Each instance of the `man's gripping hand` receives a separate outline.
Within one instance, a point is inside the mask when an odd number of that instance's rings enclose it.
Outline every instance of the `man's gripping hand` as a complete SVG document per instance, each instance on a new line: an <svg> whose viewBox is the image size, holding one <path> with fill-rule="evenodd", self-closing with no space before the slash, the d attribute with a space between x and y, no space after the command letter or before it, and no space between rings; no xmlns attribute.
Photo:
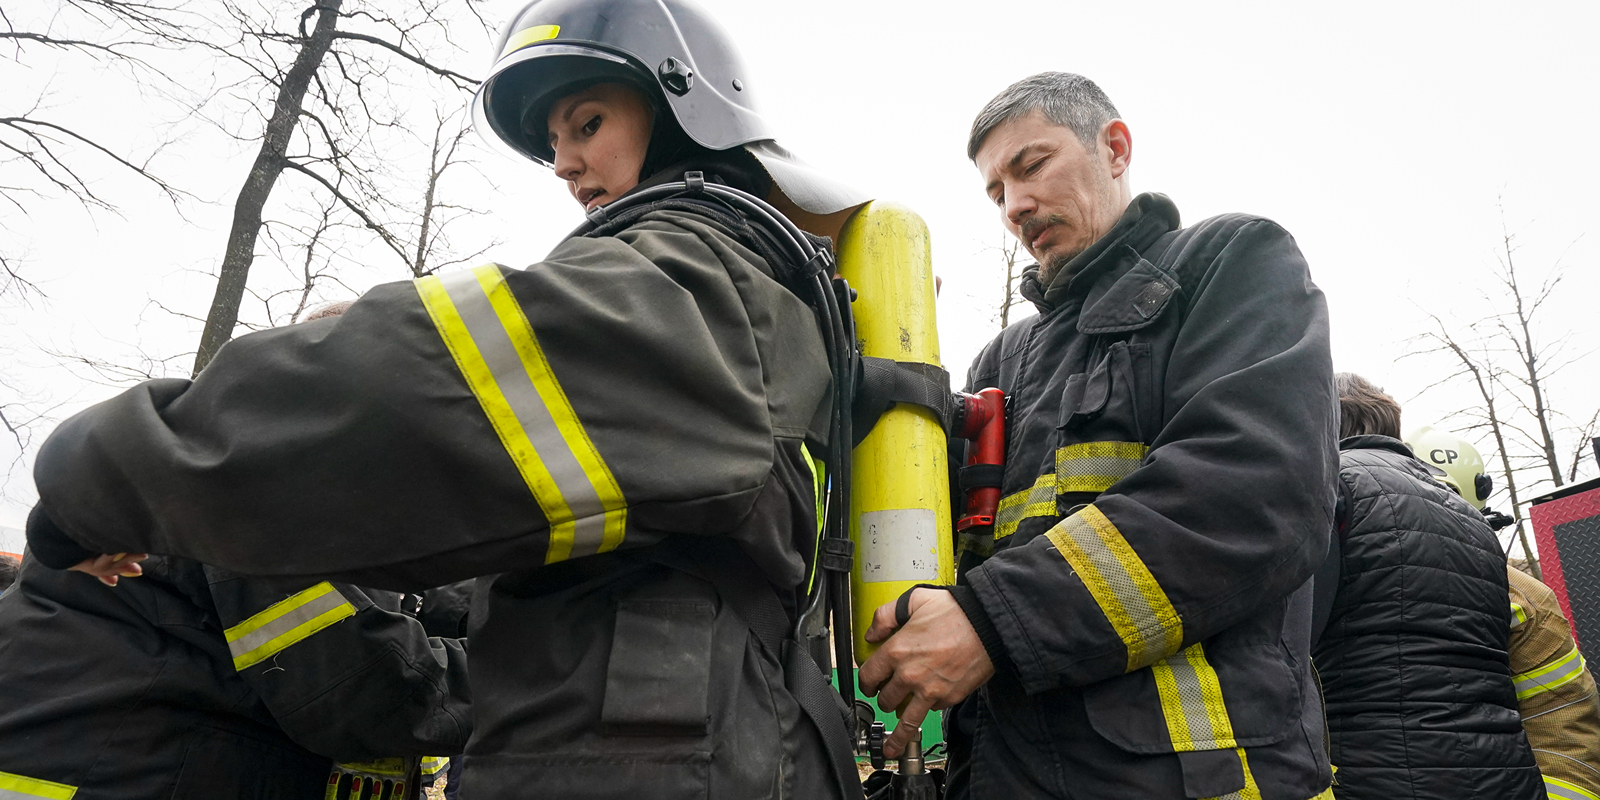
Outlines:
<svg viewBox="0 0 1600 800"><path fill-rule="evenodd" d="M910 619L900 628L896 618L896 603L887 603L877 609L866 639L883 645L859 668L859 682L866 696L877 696L879 707L885 711L902 707L899 724L885 741L884 756L897 758L913 738L920 739L920 727L930 710L948 708L966 697L993 676L995 668L973 625L948 591L920 588L911 592L908 605Z"/></svg>

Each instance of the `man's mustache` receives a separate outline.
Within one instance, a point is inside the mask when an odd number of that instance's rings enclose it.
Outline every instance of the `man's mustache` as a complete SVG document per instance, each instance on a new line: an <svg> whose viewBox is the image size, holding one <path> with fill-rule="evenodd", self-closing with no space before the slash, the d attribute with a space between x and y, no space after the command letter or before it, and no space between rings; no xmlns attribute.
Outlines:
<svg viewBox="0 0 1600 800"><path fill-rule="evenodd" d="M1046 217L1031 217L1024 221L1019 228L1024 246L1029 245L1038 233L1047 227L1058 224L1065 225L1067 221L1059 215L1053 214Z"/></svg>

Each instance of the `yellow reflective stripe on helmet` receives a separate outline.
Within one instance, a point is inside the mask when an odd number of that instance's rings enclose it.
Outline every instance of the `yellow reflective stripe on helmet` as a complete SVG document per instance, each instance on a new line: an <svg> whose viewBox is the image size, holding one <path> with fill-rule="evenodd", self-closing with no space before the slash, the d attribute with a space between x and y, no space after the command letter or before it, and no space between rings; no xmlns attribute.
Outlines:
<svg viewBox="0 0 1600 800"><path fill-rule="evenodd" d="M1235 752L1240 760L1245 782L1245 786L1238 791L1212 798L1205 798L1202 800L1262 800L1262 795L1256 783L1248 764L1248 758L1243 748L1235 748ZM1330 799L1331 795L1327 791L1309 800L1322 800L1325 794Z"/></svg>
<svg viewBox="0 0 1600 800"><path fill-rule="evenodd" d="M511 35L506 44L497 58L502 58L511 53L535 43L556 38L560 30L560 25L539 25L526 28Z"/></svg>
<svg viewBox="0 0 1600 800"><path fill-rule="evenodd" d="M1056 524L1046 535L1081 579L1128 649L1128 672L1148 665L1177 651L1182 641L1182 621L1154 577L1111 521L1092 504Z"/></svg>
<svg viewBox="0 0 1600 800"><path fill-rule="evenodd" d="M356 610L333 585L322 582L275 604L225 631L225 635L236 670L240 671L268 659L287 648L332 625L355 614Z"/></svg>
<svg viewBox="0 0 1600 800"><path fill-rule="evenodd" d="M1197 643L1151 665L1174 750L1178 752L1232 748L1238 747L1222 695L1217 675L1206 659L1201 643Z"/></svg>
<svg viewBox="0 0 1600 800"><path fill-rule="evenodd" d="M1513 675L1513 680L1519 701L1564 685L1578 678L1584 671L1586 663L1580 651L1575 648L1563 656L1550 663L1525 673Z"/></svg>
<svg viewBox="0 0 1600 800"><path fill-rule="evenodd" d="M622 544L626 527L626 503L614 476L587 434L546 359L533 330L507 285L499 265L490 264L468 271L418 279L415 285L436 327L547 520L551 532L546 564L612 550Z"/></svg>
<svg viewBox="0 0 1600 800"><path fill-rule="evenodd" d="M1000 539L1012 535L1017 529L1022 520L1035 517L1053 517L1057 515L1056 494L1056 476L1052 472L1038 477L1029 489L1002 498L997 506L994 539Z"/></svg>
<svg viewBox="0 0 1600 800"><path fill-rule="evenodd" d="M421 762L421 770L424 775L431 776L435 775L449 766L450 760L448 757L424 757Z"/></svg>
<svg viewBox="0 0 1600 800"><path fill-rule="evenodd" d="M23 776L10 773L0 772L0 800L36 800L41 797L50 800L70 800L76 793L77 787Z"/></svg>
<svg viewBox="0 0 1600 800"><path fill-rule="evenodd" d="M1510 608L1512 615L1512 620L1510 627L1514 629L1519 627L1527 622L1526 612L1520 604L1514 602L1510 604Z"/></svg>
<svg viewBox="0 0 1600 800"><path fill-rule="evenodd" d="M1586 790L1581 787L1566 781L1549 776L1544 776L1545 787L1549 798L1553 800L1600 800L1600 796Z"/></svg>
<svg viewBox="0 0 1600 800"><path fill-rule="evenodd" d="M1056 452L1056 493L1089 492L1098 493L1104 491L1139 468L1149 448L1141 443L1119 442L1088 442L1059 448Z"/></svg>

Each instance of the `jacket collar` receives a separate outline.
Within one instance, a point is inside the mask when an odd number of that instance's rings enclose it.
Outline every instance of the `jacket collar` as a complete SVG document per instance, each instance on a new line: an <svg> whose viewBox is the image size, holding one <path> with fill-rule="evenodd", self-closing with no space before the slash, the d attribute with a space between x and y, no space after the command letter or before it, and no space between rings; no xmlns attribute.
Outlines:
<svg viewBox="0 0 1600 800"><path fill-rule="evenodd" d="M1179 227L1178 210L1169 198L1159 193L1144 193L1134 199L1112 229L1064 266L1049 287L1043 287L1038 280L1038 264L1027 267L1021 280L1021 293L1044 313L1059 306L1070 297L1090 294L1098 279L1109 270L1130 261L1140 262L1139 254L1163 235ZM1145 313L1138 316L1138 323L1153 318L1177 285L1168 278L1168 291L1162 294L1152 310L1149 298L1144 298ZM1128 294L1137 295L1156 275L1145 275ZM1160 273L1152 264L1148 272Z"/></svg>
<svg viewBox="0 0 1600 800"><path fill-rule="evenodd" d="M1339 450L1363 449L1388 450L1412 458L1416 457L1409 446L1400 440L1387 436L1370 434L1347 437L1339 441Z"/></svg>

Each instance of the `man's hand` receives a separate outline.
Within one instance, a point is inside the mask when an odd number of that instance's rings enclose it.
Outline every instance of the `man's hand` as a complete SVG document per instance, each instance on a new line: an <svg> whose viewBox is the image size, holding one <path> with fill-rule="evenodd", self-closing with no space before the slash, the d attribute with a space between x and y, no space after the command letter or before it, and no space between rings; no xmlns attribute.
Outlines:
<svg viewBox="0 0 1600 800"><path fill-rule="evenodd" d="M70 568L96 577L99 581L108 586L116 586L120 577L139 577L142 573L142 568L138 563L148 558L148 554L138 553L104 554L90 559L86 559Z"/></svg>
<svg viewBox="0 0 1600 800"><path fill-rule="evenodd" d="M963 699L994 675L994 667L974 628L949 592L935 589L915 589L909 600L909 621L897 631L895 602L887 603L877 609L866 640L885 643L859 669L859 682L866 696L877 696L880 709L888 711L906 704L897 727L885 741L884 755L896 759L913 738L920 739L920 726L930 710L947 708Z"/></svg>

